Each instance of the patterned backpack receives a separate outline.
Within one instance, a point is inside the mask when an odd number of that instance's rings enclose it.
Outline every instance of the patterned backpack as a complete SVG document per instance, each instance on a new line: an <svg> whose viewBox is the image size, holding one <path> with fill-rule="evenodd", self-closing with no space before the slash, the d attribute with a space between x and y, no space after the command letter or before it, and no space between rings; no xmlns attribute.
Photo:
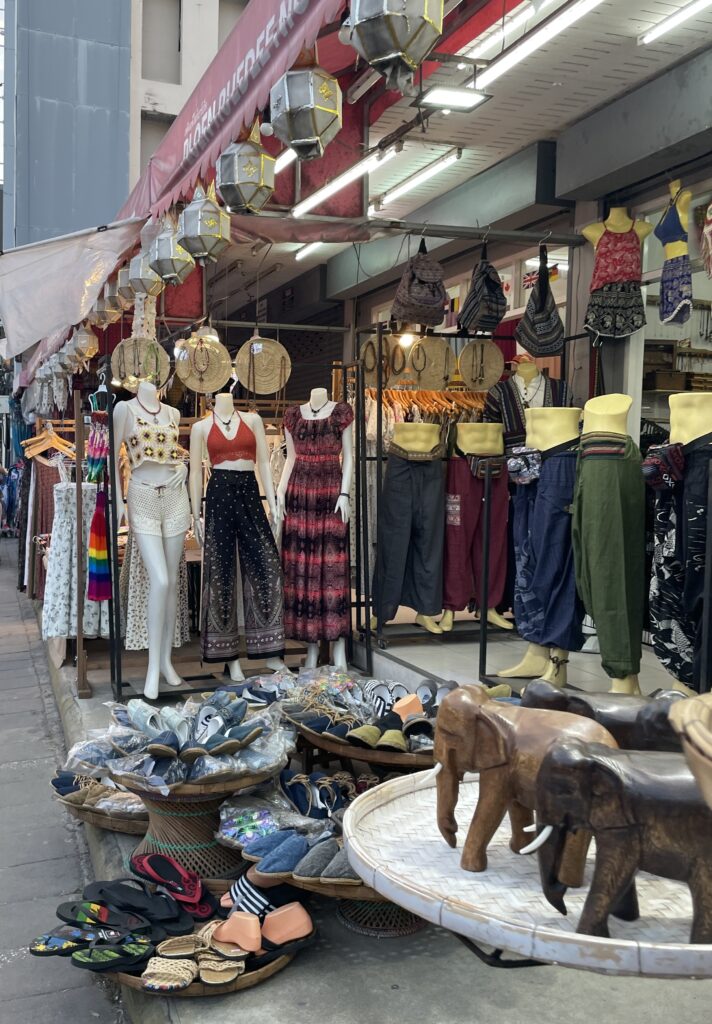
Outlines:
<svg viewBox="0 0 712 1024"><path fill-rule="evenodd" d="M538 280L532 291L523 316L515 330L515 339L527 352L536 358L540 358L560 355L563 351L564 329L549 282L549 276L546 249L543 245L540 249L540 262Z"/></svg>
<svg viewBox="0 0 712 1024"><path fill-rule="evenodd" d="M449 300L443 284L444 273L441 265L427 254L425 243L421 240L418 254L410 260L398 286L391 311L391 318L407 323L435 327L441 323L445 314L445 309Z"/></svg>
<svg viewBox="0 0 712 1024"><path fill-rule="evenodd" d="M500 277L495 267L488 261L486 244L483 244L479 262L474 267L469 290L458 317L458 325L461 330L469 332L481 331L492 333L503 319L507 309L507 303Z"/></svg>

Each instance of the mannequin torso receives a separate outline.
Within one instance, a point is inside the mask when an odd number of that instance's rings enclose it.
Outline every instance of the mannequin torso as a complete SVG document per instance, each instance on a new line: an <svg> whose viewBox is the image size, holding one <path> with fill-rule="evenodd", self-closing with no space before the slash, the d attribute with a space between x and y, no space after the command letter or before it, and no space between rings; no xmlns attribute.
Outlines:
<svg viewBox="0 0 712 1024"><path fill-rule="evenodd" d="M603 236L606 230L616 234L623 234L633 228L641 243L653 231L653 226L646 221L633 220L628 213L627 209L623 207L613 207L605 220L588 225L581 231L583 235L595 249Z"/></svg>
<svg viewBox="0 0 712 1024"><path fill-rule="evenodd" d="M393 442L404 450L419 453L427 453L439 444L441 428L439 424L429 423L397 423L394 429Z"/></svg>
<svg viewBox="0 0 712 1024"><path fill-rule="evenodd" d="M687 444L707 434L712 433L712 393L700 392L671 395L669 399L670 415L670 443Z"/></svg>
<svg viewBox="0 0 712 1024"><path fill-rule="evenodd" d="M504 454L503 425L490 423L462 423L456 427L457 445L461 452L465 454L475 454L485 456L495 456Z"/></svg>
<svg viewBox="0 0 712 1024"><path fill-rule="evenodd" d="M590 400L584 405L583 433L599 432L614 433L624 435L628 435L628 416L632 403L632 399L629 395L615 394L600 396Z"/></svg>
<svg viewBox="0 0 712 1024"><path fill-rule="evenodd" d="M177 410L160 402L155 385L141 380L135 398L117 404L114 410L114 420L115 442L118 447L130 437L138 427L138 421L143 420L151 426L168 426L179 423L180 415ZM132 477L157 486L176 481L176 468L182 469L182 463L168 462L159 462L147 457L141 464L132 469Z"/></svg>
<svg viewBox="0 0 712 1024"><path fill-rule="evenodd" d="M670 203L664 212L658 227L655 229L657 233L674 209L677 213L682 231L687 234L689 222L689 211L692 195L691 190L683 190L681 180L677 179L669 183ZM689 251L688 241L682 239L664 243L665 260L672 259L687 255Z"/></svg>
<svg viewBox="0 0 712 1024"><path fill-rule="evenodd" d="M526 411L525 416L527 429L526 438L526 446L544 452L570 441L578 440L581 409L570 407L568 408L531 408Z"/></svg>

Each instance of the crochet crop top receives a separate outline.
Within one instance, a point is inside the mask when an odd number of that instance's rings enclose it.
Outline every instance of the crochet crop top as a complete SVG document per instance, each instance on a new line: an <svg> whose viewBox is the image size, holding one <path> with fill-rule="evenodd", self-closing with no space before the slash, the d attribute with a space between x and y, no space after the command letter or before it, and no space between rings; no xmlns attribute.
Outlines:
<svg viewBox="0 0 712 1024"><path fill-rule="evenodd" d="M241 460L256 461L256 439L253 432L240 415L238 429L234 437L228 438L218 427L213 413L213 424L207 436L207 447L210 463L214 467L223 462Z"/></svg>
<svg viewBox="0 0 712 1024"><path fill-rule="evenodd" d="M176 464L183 461L183 451L179 445L179 434L178 425L173 421L165 425L152 423L139 416L132 409L133 421L133 430L125 441L129 462L133 470L148 461L164 464Z"/></svg>

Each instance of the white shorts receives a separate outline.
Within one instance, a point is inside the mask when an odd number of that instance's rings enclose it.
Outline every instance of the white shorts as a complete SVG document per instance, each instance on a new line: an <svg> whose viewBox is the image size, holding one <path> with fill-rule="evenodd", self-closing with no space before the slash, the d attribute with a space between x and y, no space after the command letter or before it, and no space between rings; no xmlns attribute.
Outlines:
<svg viewBox="0 0 712 1024"><path fill-rule="evenodd" d="M191 513L188 492L184 480L177 484L157 486L131 479L129 483L127 498L129 526L133 533L156 536L171 537L186 533L190 527Z"/></svg>

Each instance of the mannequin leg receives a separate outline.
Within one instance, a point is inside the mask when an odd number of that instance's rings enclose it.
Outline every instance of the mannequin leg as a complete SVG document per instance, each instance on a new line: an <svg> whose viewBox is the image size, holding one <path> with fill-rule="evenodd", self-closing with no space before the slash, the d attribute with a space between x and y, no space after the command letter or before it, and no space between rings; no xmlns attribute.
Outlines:
<svg viewBox="0 0 712 1024"><path fill-rule="evenodd" d="M319 643L309 643L307 646L307 653L304 667L309 669L316 668L318 663L319 647Z"/></svg>
<svg viewBox="0 0 712 1024"><path fill-rule="evenodd" d="M497 612L495 608L489 608L487 612L487 620L489 624L494 625L502 629L511 630L514 628L514 624L510 620L506 619Z"/></svg>
<svg viewBox="0 0 712 1024"><path fill-rule="evenodd" d="M421 614L417 614L415 620L416 624L421 626L431 633L436 634L441 634L443 630L433 617Z"/></svg>
<svg viewBox="0 0 712 1024"><path fill-rule="evenodd" d="M282 671L289 671L288 667L282 658L277 657L267 658L265 662L266 667L275 672Z"/></svg>
<svg viewBox="0 0 712 1024"><path fill-rule="evenodd" d="M641 694L637 675L630 675L622 678L611 678L611 684L609 692L637 695Z"/></svg>
<svg viewBox="0 0 712 1024"><path fill-rule="evenodd" d="M449 632L453 629L454 621L454 612L450 610L444 610L438 623L440 626L443 632Z"/></svg>
<svg viewBox="0 0 712 1024"><path fill-rule="evenodd" d="M567 676L568 652L562 649L556 648L552 648L550 652L550 656L548 665L541 678L555 686L560 687L566 686Z"/></svg>
<svg viewBox="0 0 712 1024"><path fill-rule="evenodd" d="M689 697L696 697L700 695L697 692L685 684L675 679L671 686L671 689L684 694Z"/></svg>
<svg viewBox="0 0 712 1024"><path fill-rule="evenodd" d="M163 537L146 534L136 533L136 540L150 579L149 591L147 629L149 642L148 653L148 665L143 694L149 699L154 700L158 697L162 650L169 582Z"/></svg>
<svg viewBox="0 0 712 1024"><path fill-rule="evenodd" d="M333 643L332 652L332 661L335 666L343 671L347 670L346 643L345 638L340 638Z"/></svg>
<svg viewBox="0 0 712 1024"><path fill-rule="evenodd" d="M239 659L234 659L228 663L228 669L230 677L233 682L242 682L245 678L241 668L241 665Z"/></svg>
<svg viewBox="0 0 712 1024"><path fill-rule="evenodd" d="M511 668L500 670L497 675L504 678L541 678L549 665L549 652L547 648L537 644L529 643L527 650L521 661Z"/></svg>
<svg viewBox="0 0 712 1024"><path fill-rule="evenodd" d="M176 536L163 538L163 543L168 580L168 587L165 602L165 620L164 624L160 666L161 673L168 684L174 686L182 685L183 681L173 666L171 659L175 629L178 598L178 582L180 561L184 546L184 533Z"/></svg>

